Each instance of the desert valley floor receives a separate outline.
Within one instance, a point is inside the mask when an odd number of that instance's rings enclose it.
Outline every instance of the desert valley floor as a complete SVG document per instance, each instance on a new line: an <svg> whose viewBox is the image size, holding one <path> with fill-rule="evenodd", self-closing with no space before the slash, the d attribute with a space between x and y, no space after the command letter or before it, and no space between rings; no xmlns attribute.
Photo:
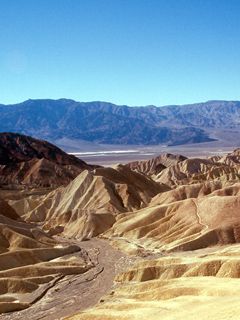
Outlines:
<svg viewBox="0 0 240 320"><path fill-rule="evenodd" d="M239 319L240 303L240 149L199 157L182 154L162 153L149 160L131 161L111 166L102 166L95 163L90 164L64 152L51 144L18 134L0 134L0 320L21 319L123 320L142 319L170 320L191 319Z"/></svg>

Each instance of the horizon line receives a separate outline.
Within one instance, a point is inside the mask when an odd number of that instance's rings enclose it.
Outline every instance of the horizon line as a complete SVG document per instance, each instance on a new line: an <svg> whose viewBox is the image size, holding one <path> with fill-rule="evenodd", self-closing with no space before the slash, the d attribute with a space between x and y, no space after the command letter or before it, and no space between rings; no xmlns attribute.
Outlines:
<svg viewBox="0 0 240 320"><path fill-rule="evenodd" d="M152 104L142 105L136 105L118 104L113 102L100 100L84 101L80 101L70 98L30 98L20 102L12 103L1 103L0 101L0 106L12 106L22 104L29 101L47 101L45 100L54 101L58 101L63 100L70 101L78 103L82 103L86 104L91 103L104 103L113 105L121 107L140 108L151 107L159 108L160 107L168 107L181 106L185 106L192 105L209 103L220 102L240 102L240 100L236 100L214 99L204 101L188 103L180 104L176 104L156 105Z"/></svg>

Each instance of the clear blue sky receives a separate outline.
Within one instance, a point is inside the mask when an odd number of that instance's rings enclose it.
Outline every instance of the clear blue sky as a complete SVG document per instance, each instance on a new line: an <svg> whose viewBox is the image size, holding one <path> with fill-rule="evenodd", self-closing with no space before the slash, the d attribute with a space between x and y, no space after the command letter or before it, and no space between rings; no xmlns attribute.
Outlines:
<svg viewBox="0 0 240 320"><path fill-rule="evenodd" d="M240 0L0 0L0 103L15 103L31 98L70 98L80 101L88 101L99 100L131 105L159 105L191 103L215 99L240 100Z"/></svg>

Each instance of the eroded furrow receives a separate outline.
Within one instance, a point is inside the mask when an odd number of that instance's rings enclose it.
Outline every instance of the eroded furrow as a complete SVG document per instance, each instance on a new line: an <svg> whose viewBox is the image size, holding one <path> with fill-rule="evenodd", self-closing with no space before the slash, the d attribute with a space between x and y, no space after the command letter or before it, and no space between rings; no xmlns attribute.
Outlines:
<svg viewBox="0 0 240 320"><path fill-rule="evenodd" d="M105 240L95 238L85 242L68 240L69 243L79 245L88 256L88 260L95 266L83 274L71 275L63 277L51 287L41 299L25 310L0 315L0 320L27 320L25 319L38 320L42 319L51 320L60 319L93 306L106 294L110 291L113 286L113 281L116 274L117 273L123 270L133 262L135 258L130 258L120 251L110 246L106 240ZM66 239L59 239L66 243Z"/></svg>

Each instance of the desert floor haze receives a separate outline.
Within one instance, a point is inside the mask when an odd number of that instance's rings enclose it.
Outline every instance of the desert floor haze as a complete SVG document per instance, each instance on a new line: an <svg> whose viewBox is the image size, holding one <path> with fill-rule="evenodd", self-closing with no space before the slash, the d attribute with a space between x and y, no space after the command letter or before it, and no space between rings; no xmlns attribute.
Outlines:
<svg viewBox="0 0 240 320"><path fill-rule="evenodd" d="M240 148L227 153L220 149L215 155L211 153L196 157L162 151L155 157L120 163L109 166L93 165L63 151L48 142L13 133L0 133L0 320L22 319L45 320L68 319L104 320L133 319L196 319L196 313L202 319L239 319L240 249Z"/></svg>

